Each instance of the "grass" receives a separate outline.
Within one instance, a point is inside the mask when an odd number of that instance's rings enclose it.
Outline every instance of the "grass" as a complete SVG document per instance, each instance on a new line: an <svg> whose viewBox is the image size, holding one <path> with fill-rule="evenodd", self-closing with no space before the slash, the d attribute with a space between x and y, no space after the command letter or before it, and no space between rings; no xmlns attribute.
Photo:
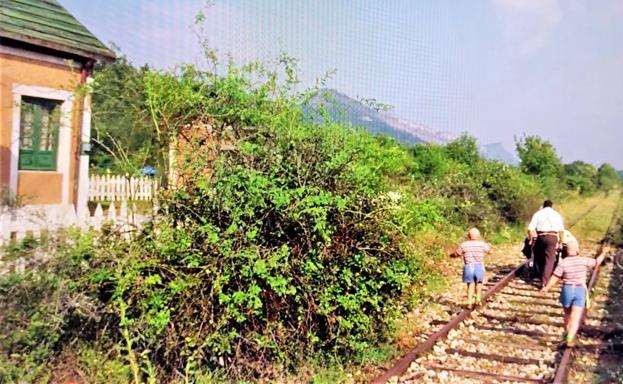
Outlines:
<svg viewBox="0 0 623 384"><path fill-rule="evenodd" d="M564 216L566 223L573 223L577 218L582 217L582 218L573 225L570 230L578 240L581 246L583 243L594 244L600 241L603 237L608 228L613 214L617 207L619 199L619 191L612 191L607 194L600 192L588 198L572 198L559 205L559 212ZM590 211L584 217L581 216L590 209Z"/></svg>
<svg viewBox="0 0 623 384"><path fill-rule="evenodd" d="M402 318L397 321L396 328L394 335L396 350L394 358L413 348L417 342L416 336L421 333L430 319L447 317L446 308L438 304L435 299L441 294L456 299L463 296L463 286L457 283L460 270L460 263L444 257L438 260L434 260L435 268L442 274L425 285L426 294L417 305ZM580 244L584 244L584 248L588 253L602 239L607 229L619 199L619 191L613 191L608 194L600 192L588 197L575 194L569 196L563 203L557 204L557 209L563 216L566 222L577 222L572 229L572 233L577 237ZM516 225L498 233L484 234L485 240L493 244L495 251L489 258L492 270L499 266L515 265L524 259L519 252L525 233L525 225ZM462 234L454 233L448 233L422 239L427 247L436 245L449 252Z"/></svg>
<svg viewBox="0 0 623 384"><path fill-rule="evenodd" d="M401 355L414 348L418 341L417 336L423 333L431 319L442 319L448 317L447 308L436 301L441 297L459 302L464 294L462 284L457 283L461 265L459 261L441 255L431 260L432 265L440 273L429 278L424 285L418 288L417 304L400 319L396 322L391 345L375 348L364 360L361 364L349 364L335 363L329 366L312 366L306 374L297 376L284 382L308 382L316 384L365 382L376 376L382 369ZM571 231L577 238L585 252L590 253L605 234L619 199L619 191L613 191L608 194L600 192L588 197L570 193L563 203L556 204L556 209L564 216L566 224L576 222ZM525 233L525 223L511 227L504 231L490 234L483 233L486 240L494 245L495 252L489 257L491 272L497 267L519 264L524 257L518 252ZM441 248L443 253L451 250L464 234L452 229L448 233L424 234L417 242L422 249Z"/></svg>
<svg viewBox="0 0 623 384"><path fill-rule="evenodd" d="M317 364L311 357L308 366L302 368L299 373L282 378L284 383L298 383L303 382L316 384L365 382L377 375L382 368L415 346L418 341L417 336L422 334L432 319L441 319L448 316L446 308L435 300L443 296L452 301L463 296L463 286L458 283L461 261L445 257L465 234L460 229L449 228L447 233L432 233L422 234L414 243L420 253L434 248L440 251L430 255L429 266L435 270L437 274L428 275L414 294L413 308L396 322L391 343L372 348L359 362L335 362L324 365ZM556 206L568 223L581 218L571 230L585 249L591 249L603 236L610 222L619 200L619 191L614 191L608 194L598 193L589 197L574 195ZM517 249L525 232L525 226L517 225L499 233L483 234L486 240L494 244L496 251L491 260L492 267L495 262L510 264L515 264L521 258ZM112 372L117 370L117 362L113 361L106 367L102 364L103 359L87 349L75 357L85 369L91 370L95 376L99 369ZM12 249L12 254L23 254L35 247L28 240ZM220 374L207 374L196 382L209 384L223 381ZM144 209L149 209L147 204L142 204Z"/></svg>

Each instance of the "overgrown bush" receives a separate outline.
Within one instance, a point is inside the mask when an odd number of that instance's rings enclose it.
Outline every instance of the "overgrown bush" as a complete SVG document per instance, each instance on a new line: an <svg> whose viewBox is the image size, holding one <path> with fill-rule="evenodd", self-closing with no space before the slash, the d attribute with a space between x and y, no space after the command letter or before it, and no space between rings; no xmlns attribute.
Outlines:
<svg viewBox="0 0 623 384"><path fill-rule="evenodd" d="M161 220L123 252L125 257L112 256L110 260L123 260L103 282L114 285L113 302L119 314L128 348L145 353L160 375L170 378L199 366L222 367L236 374L255 377L270 374L265 367L290 369L309 356L338 355L349 360L387 339L391 321L407 302L411 287L425 278L424 255L413 252L409 244L418 232L448 225L479 225L491 230L524 217L536 193L536 185L517 170L478 158L475 141L465 137L448 146L421 145L409 150L392 142L334 124L317 125L305 119L294 96L269 97L264 87L254 88L237 71L215 82L194 71L192 81L169 87L195 97L182 103L183 114L169 107L160 117L178 117L173 124L210 132L188 137L210 137L211 143L204 140L187 142L188 150L182 154L180 188L161 198ZM210 91L208 100L183 88L187 86ZM211 156L197 156L209 147Z"/></svg>
<svg viewBox="0 0 623 384"><path fill-rule="evenodd" d="M476 224L489 234L528 217L541 197L538 183L518 169L479 158L475 140L465 136L448 145L421 145L409 147L334 123L313 123L300 112L310 93L294 93L291 63L284 58L285 72L291 75L283 84L263 67L255 64L244 69L230 68L225 77L187 67L176 73L148 72L142 78L155 131L154 149L180 143L181 151L171 163L160 150L159 164L175 163L180 180L170 180L175 187L159 196L160 210L157 221L144 229L130 244L111 235L102 239L78 237L54 260L42 261L41 267L26 274L0 278L3 316L0 350L3 365L24 373L60 364L58 360L73 354L86 371L106 360L110 370L125 362L118 380L162 382L193 379L208 372L221 372L229 378L269 377L292 370L311 357L321 362L337 357L354 361L389 339L392 323L433 275L430 260L441 255L440 247L416 247L420 235L434 231L461 231Z"/></svg>
<svg viewBox="0 0 623 384"><path fill-rule="evenodd" d="M98 298L96 285L89 283L89 276L93 267L94 247L92 234L66 233L57 238L47 240L42 243L29 237L7 249L4 260L10 263L18 257L24 257L27 263L24 273L10 273L0 277L0 362L0 382L45 382L53 372L50 368L64 345L78 340L92 338L107 320L103 309L104 305Z"/></svg>
<svg viewBox="0 0 623 384"><path fill-rule="evenodd" d="M476 225L493 231L501 225L518 222L527 218L538 205L541 193L539 186L531 177L524 174L518 169L499 162L485 160L479 157L476 140L465 135L445 146L433 145L419 145L412 149L413 158L411 167L415 181L415 188L420 190L417 195L438 199L445 220L456 225Z"/></svg>
<svg viewBox="0 0 623 384"><path fill-rule="evenodd" d="M368 136L352 132L340 126L321 127L307 124L300 119L293 124L261 127L253 139L239 143L240 150L220 157L199 171L184 176L192 181L163 200L161 220L155 228L133 244L124 260L123 270L111 277L116 305L124 308L125 321L137 350L149 350L152 361L167 375L187 371L196 365L223 366L244 374L262 375L267 367L275 365L288 368L310 356L326 353L352 358L384 340L391 321L402 308L406 291L422 274L421 262L403 246L408 239L395 219L400 200L399 194L387 194L386 169L399 170L403 166L392 160L391 151L384 151ZM381 161L379 150L387 156Z"/></svg>
<svg viewBox="0 0 623 384"><path fill-rule="evenodd" d="M619 186L623 183L623 179L611 165L607 163L603 163L599 168L597 172L597 183L598 187L605 191L609 191Z"/></svg>

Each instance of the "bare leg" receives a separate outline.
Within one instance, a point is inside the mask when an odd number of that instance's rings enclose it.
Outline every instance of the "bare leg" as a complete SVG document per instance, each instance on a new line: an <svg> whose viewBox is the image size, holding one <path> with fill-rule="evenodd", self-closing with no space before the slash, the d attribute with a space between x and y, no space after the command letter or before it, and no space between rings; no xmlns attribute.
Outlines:
<svg viewBox="0 0 623 384"><path fill-rule="evenodd" d="M568 332L569 328L569 321L571 313L571 308L573 307L564 308L563 306L564 316L564 324L565 332Z"/></svg>
<svg viewBox="0 0 623 384"><path fill-rule="evenodd" d="M467 286L467 304L470 309L473 304L473 299L475 284L473 283L468 283Z"/></svg>
<svg viewBox="0 0 623 384"><path fill-rule="evenodd" d="M573 307L564 308L563 306L564 318L564 325L563 342L565 341L569 331L569 322L571 314L571 308Z"/></svg>
<svg viewBox="0 0 623 384"><path fill-rule="evenodd" d="M584 308L576 306L572 306L571 308L568 325L567 342L572 342L579 328L580 323Z"/></svg>

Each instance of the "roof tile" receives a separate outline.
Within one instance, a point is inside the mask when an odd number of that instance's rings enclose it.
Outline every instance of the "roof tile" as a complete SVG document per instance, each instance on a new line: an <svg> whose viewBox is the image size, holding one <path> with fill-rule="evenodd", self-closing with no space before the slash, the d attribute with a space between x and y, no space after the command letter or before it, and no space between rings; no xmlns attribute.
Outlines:
<svg viewBox="0 0 623 384"><path fill-rule="evenodd" d="M50 48L88 58L97 59L113 59L116 55L99 40L61 5L55 0L0 0L0 37L4 37Z"/></svg>

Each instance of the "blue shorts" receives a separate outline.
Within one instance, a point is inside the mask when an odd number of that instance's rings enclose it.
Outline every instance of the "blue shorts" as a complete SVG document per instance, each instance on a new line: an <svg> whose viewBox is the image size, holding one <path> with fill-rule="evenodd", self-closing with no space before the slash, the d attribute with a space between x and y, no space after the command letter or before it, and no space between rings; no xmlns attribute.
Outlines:
<svg viewBox="0 0 623 384"><path fill-rule="evenodd" d="M463 273L462 278L464 283L482 283L484 278L485 269L483 264L465 264L463 269Z"/></svg>
<svg viewBox="0 0 623 384"><path fill-rule="evenodd" d="M580 307L584 308L586 303L586 290L584 287L564 284L562 287L560 297L560 302L564 308L568 308L572 306Z"/></svg>

